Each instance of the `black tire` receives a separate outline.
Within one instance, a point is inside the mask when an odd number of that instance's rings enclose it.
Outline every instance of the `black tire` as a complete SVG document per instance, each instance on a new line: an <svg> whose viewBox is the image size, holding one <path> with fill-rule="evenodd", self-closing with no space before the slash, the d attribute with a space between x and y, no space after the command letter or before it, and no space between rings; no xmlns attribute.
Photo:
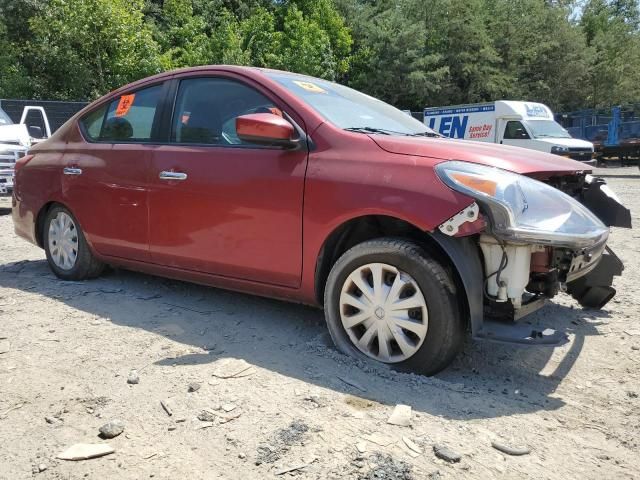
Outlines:
<svg viewBox="0 0 640 480"><path fill-rule="evenodd" d="M46 215L44 223L43 240L47 260L50 267L54 274L59 278L64 280L79 281L98 277L104 269L105 265L100 261L94 257L87 243L81 228L78 222L71 212L63 206L58 205L51 208ZM61 211L70 216L74 224L78 243L77 255L75 263L72 268L68 269L60 268L53 260L49 244L49 230L50 224L57 216Z"/></svg>
<svg viewBox="0 0 640 480"><path fill-rule="evenodd" d="M390 265L410 275L419 286L427 306L428 314L428 329L422 345L412 356L405 360L388 365L395 369L432 375L440 371L450 364L460 350L464 340L464 322L458 307L454 282L441 264L416 243L402 239L390 238L381 238L356 245L341 256L332 268L327 280L324 303L326 320L330 334L337 348L344 353L368 361L373 360L354 345L342 324L340 313L340 296L343 285L351 273L358 268L371 263L382 263Z"/></svg>

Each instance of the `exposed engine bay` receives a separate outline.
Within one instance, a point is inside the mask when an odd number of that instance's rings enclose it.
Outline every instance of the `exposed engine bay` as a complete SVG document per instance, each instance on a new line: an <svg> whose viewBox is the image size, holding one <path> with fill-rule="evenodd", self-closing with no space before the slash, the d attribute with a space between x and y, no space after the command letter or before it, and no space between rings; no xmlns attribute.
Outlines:
<svg viewBox="0 0 640 480"><path fill-rule="evenodd" d="M483 197L476 197L480 206L474 203L440 226L440 231L446 235L459 237L478 234L477 241L481 251L484 274L483 294L484 298L484 317L505 320L517 320L543 306L547 300L562 292L572 295L583 307L600 309L614 297L616 292L612 285L614 276L621 275L624 265L607 245L608 231L604 226L631 227L630 211L624 207L603 180L581 172L575 174L552 177L542 182L568 195L585 207L601 221L592 220L600 225L603 233L598 237L591 234L590 241L573 242L570 237L546 238L539 236L530 240L516 237L510 238L495 229L500 217L493 212L490 204L482 203ZM557 223L571 223L571 218L557 214ZM523 190L521 203L523 212L527 210L526 190Z"/></svg>

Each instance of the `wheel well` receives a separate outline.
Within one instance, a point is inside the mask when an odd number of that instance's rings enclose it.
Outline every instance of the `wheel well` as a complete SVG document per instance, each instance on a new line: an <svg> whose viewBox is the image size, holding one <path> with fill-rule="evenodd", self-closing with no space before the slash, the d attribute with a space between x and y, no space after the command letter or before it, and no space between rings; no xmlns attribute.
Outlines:
<svg viewBox="0 0 640 480"><path fill-rule="evenodd" d="M54 206L59 204L56 202L52 201L47 203L42 207L38 213L36 220L35 229L35 235L38 246L44 249L44 222L48 213Z"/></svg>
<svg viewBox="0 0 640 480"><path fill-rule="evenodd" d="M315 275L315 293L318 304L323 306L326 281L334 264L347 250L360 243L382 237L397 237L409 239L419 244L433 257L438 260L454 280L456 291L462 293L457 296L464 319L469 319L469 309L465 290L457 270L448 255L438 243L432 238L430 234L407 222L393 217L373 215L355 218L341 225L331 233L324 243L317 260Z"/></svg>

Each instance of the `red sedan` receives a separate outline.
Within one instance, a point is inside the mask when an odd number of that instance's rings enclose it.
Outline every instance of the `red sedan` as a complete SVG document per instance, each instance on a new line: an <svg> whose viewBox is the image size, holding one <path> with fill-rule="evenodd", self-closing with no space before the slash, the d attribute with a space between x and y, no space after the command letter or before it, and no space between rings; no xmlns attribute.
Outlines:
<svg viewBox="0 0 640 480"><path fill-rule="evenodd" d="M106 264L189 281L322 306L336 347L349 354L431 374L445 367L460 349L466 331L475 337L524 343L558 343L560 335L522 333L513 322L564 288L585 305L602 307L615 293L610 284L623 267L606 245L610 225L623 223L627 212L580 163L547 154L505 146L444 139L404 113L380 101L338 84L296 74L254 68L214 66L168 72L127 85L89 105L17 163L12 213L17 234L44 248L50 268L62 280L81 280L99 276ZM512 323L494 325L495 317Z"/></svg>

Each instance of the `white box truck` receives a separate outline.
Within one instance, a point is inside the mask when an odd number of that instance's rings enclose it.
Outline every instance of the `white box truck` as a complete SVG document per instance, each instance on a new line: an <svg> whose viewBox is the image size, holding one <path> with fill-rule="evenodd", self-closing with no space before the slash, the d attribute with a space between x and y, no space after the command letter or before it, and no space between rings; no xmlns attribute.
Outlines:
<svg viewBox="0 0 640 480"><path fill-rule="evenodd" d="M595 165L593 144L584 140L572 138L570 134L554 120L553 112L545 105L538 103L518 101L497 101L489 103L444 107L424 108L424 124L446 137L511 145L560 155Z"/></svg>

